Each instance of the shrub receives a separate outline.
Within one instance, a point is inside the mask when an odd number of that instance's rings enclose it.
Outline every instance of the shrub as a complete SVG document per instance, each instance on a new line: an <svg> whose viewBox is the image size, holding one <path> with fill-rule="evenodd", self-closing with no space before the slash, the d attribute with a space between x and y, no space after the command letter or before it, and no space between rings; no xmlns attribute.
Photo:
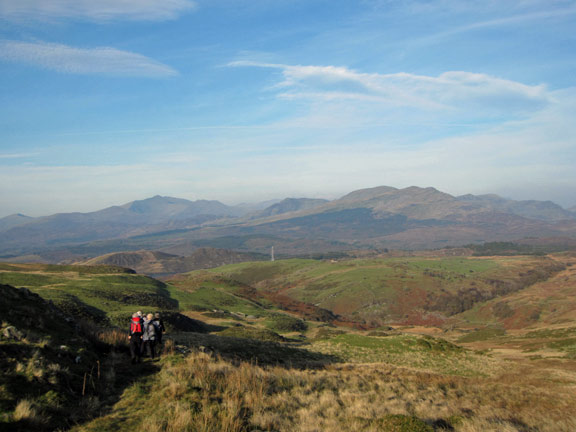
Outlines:
<svg viewBox="0 0 576 432"><path fill-rule="evenodd" d="M322 327L317 330L317 331L314 337L316 339L329 339L335 336L346 334L346 332L342 330L332 329L326 327Z"/></svg>
<svg viewBox="0 0 576 432"><path fill-rule="evenodd" d="M279 332L294 332L305 331L308 327L306 323L302 320L288 315L280 314L276 314L269 318L267 326L272 329Z"/></svg>
<svg viewBox="0 0 576 432"><path fill-rule="evenodd" d="M507 333L504 329L496 328L485 328L487 329L478 330L474 332L468 334L459 338L457 342L470 342L483 341L503 336Z"/></svg>
<svg viewBox="0 0 576 432"><path fill-rule="evenodd" d="M269 341L278 342L286 340L281 336L273 331L266 329L261 329L257 328L240 326L241 327L231 327L219 333L219 335L224 336L238 338L250 339L254 339L264 341Z"/></svg>

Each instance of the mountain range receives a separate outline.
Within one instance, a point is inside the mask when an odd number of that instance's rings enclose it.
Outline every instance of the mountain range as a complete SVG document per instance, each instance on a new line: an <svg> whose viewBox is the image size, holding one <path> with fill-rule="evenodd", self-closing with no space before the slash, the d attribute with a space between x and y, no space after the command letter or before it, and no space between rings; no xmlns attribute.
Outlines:
<svg viewBox="0 0 576 432"><path fill-rule="evenodd" d="M86 259L106 253L147 249L188 256L201 247L225 248L248 252L267 253L272 245L281 254L323 253L354 249L381 248L435 248L493 241L556 237L576 238L576 210L564 208L550 201L516 201L493 195L473 195L453 196L430 187L410 187L402 189L383 186L358 190L332 201L306 198L289 198L258 205L229 206L217 201L200 200L196 201L158 196L88 213L64 213L35 218L19 214L0 219L0 259L21 258L50 261Z"/></svg>

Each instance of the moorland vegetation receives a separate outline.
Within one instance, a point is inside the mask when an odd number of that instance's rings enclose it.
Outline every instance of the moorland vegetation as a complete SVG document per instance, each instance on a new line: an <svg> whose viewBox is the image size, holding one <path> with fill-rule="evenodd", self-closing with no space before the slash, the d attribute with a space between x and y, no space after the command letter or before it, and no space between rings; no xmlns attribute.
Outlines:
<svg viewBox="0 0 576 432"><path fill-rule="evenodd" d="M115 266L61 266L38 264L1 264L0 397L0 430L147 431L444 431L575 431L576 419L572 408L576 400L576 257L568 253L543 256L422 258L414 257L326 260L289 260L243 263L178 275L164 282ZM126 336L129 316L136 310L162 311L169 329L160 359L131 366Z"/></svg>

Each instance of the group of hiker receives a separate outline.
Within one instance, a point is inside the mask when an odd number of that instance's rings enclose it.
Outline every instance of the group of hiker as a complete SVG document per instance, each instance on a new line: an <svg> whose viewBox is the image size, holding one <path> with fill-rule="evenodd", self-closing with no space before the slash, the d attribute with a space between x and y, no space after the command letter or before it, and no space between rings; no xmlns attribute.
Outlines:
<svg viewBox="0 0 576 432"><path fill-rule="evenodd" d="M162 344L162 336L165 331L164 325L159 313L143 315L140 310L132 315L130 323L130 331L129 335L131 359L132 364L140 363L143 356L147 355L153 360L156 356L156 346Z"/></svg>

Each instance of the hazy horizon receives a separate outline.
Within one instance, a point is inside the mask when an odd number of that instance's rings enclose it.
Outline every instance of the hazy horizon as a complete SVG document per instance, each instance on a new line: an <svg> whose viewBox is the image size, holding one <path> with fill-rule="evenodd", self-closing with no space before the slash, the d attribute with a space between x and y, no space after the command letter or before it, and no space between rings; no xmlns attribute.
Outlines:
<svg viewBox="0 0 576 432"><path fill-rule="evenodd" d="M355 2L316 0L173 0L167 1L3 0L0 9L0 217L18 213L35 216L74 211L88 212L158 195L190 199L215 199L230 205L293 197L333 199L355 190L383 185L403 188L414 185L432 187L452 195L493 193L516 200L550 200L568 209L576 204L576 74L576 0L521 0L508 2L471 0L366 0Z"/></svg>
<svg viewBox="0 0 576 432"><path fill-rule="evenodd" d="M183 199L191 201L204 200L218 201L230 207L245 205L254 205L266 203L278 202L285 199L325 199L330 201L338 199L356 190L350 190L337 195L324 194L320 194L313 196L302 194L291 196L277 197L273 197L261 199L255 199L252 201L228 201L212 197L190 198L166 194L160 194L142 197L122 202L111 202L101 207L97 207L84 209L74 208L70 205L66 211L57 211L52 213L40 214L30 214L23 212L18 212L7 214L0 213L0 218L19 214L31 217L39 217L50 216L54 214L65 213L88 213L105 209L106 208L125 205L135 201L140 201L150 199L159 196L163 198L172 198ZM542 201L551 201L568 210L572 206L566 206L552 200L539 200ZM380 185L378 186L371 186L363 189L368 189L383 186L390 186L388 185ZM434 186L425 186L411 185L422 188L432 187ZM514 200L514 198L498 195L506 199ZM435 188L441 192L450 193L445 191ZM459 194L449 194L455 196L462 196ZM399 190L407 188L405 187L398 187ZM483 194L474 194L478 196ZM523 201L521 199L516 201Z"/></svg>

